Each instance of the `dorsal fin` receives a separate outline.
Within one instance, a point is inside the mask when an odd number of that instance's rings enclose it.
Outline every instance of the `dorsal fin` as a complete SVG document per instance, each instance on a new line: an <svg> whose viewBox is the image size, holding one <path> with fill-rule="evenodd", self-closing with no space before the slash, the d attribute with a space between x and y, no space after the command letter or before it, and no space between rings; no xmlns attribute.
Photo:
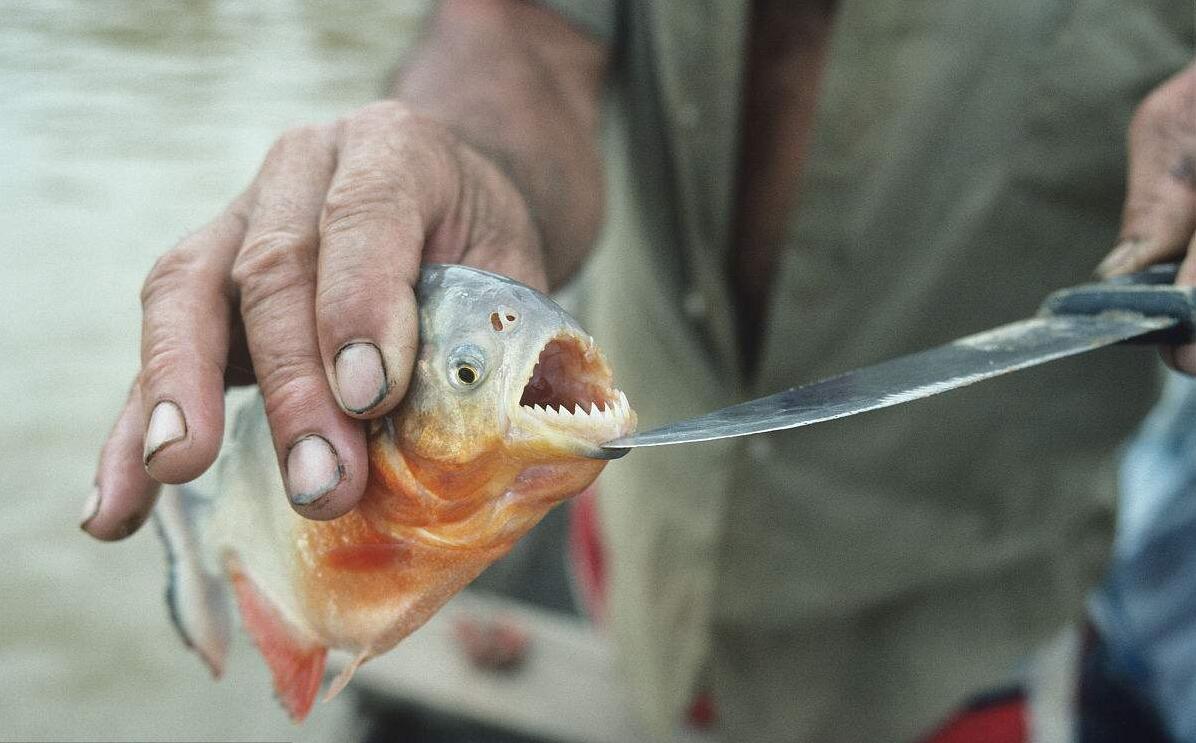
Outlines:
<svg viewBox="0 0 1196 743"><path fill-rule="evenodd" d="M243 623L271 670L277 696L294 722L302 721L310 711L322 681L328 649L295 628L241 569L236 558L230 556L226 562L228 573L234 589Z"/></svg>

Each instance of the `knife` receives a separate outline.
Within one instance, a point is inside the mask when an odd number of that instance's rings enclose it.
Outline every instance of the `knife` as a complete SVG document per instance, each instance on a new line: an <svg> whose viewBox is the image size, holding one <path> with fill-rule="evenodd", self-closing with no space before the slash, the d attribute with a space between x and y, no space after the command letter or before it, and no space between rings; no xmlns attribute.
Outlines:
<svg viewBox="0 0 1196 743"><path fill-rule="evenodd" d="M1196 288L1173 286L1178 264L1153 265L1144 272L1059 290L1048 296L1035 317L1004 325L939 346L661 427L611 440L601 445L614 459L634 448L698 442L790 429L913 401L1026 368L1119 343L1176 344L1190 341L1196 333Z"/></svg>

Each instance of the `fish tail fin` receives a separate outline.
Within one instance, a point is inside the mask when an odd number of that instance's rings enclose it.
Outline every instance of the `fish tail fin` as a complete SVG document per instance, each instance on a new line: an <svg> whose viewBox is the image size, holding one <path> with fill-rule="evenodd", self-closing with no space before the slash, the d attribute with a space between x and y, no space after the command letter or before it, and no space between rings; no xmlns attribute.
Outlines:
<svg viewBox="0 0 1196 743"><path fill-rule="evenodd" d="M218 578L204 569L200 552L200 539L195 529L197 512L202 506L200 497L183 487L172 487L163 494L153 513L155 526L165 549L168 566L167 584L165 597L172 621L185 644L195 650L216 678L221 676L230 640L230 621L227 591Z"/></svg>
<svg viewBox="0 0 1196 743"><path fill-rule="evenodd" d="M323 676L328 649L295 629L270 599L263 594L242 569L235 556L229 556L226 561L227 569L237 600L243 624L253 639L271 671L277 696L293 721L300 722L308 715L318 692Z"/></svg>
<svg viewBox="0 0 1196 743"><path fill-rule="evenodd" d="M357 669L366 661L373 657L369 650L363 651L344 667L332 682L323 699L325 702L330 701L336 697L347 685L354 675Z"/></svg>

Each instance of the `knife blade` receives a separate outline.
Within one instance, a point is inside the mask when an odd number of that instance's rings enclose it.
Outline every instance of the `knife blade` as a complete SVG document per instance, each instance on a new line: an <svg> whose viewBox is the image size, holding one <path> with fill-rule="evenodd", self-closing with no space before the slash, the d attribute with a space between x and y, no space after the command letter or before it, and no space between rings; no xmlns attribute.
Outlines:
<svg viewBox="0 0 1196 743"><path fill-rule="evenodd" d="M1124 342L1157 343L1181 343L1192 339L1196 328L1196 288L1173 286L1177 264L1155 266L1144 272L1107 281L1062 289L1048 296L1035 317L1007 324L932 348L699 416L606 442L601 446L617 458L632 448L698 442L790 429L909 402L1026 368Z"/></svg>

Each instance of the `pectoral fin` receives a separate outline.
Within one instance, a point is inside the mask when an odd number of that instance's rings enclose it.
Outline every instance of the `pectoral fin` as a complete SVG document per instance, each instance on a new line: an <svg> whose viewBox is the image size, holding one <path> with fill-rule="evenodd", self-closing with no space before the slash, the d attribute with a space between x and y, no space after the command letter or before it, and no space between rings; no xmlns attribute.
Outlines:
<svg viewBox="0 0 1196 743"><path fill-rule="evenodd" d="M243 623L271 670L277 696L294 721L302 721L310 711L322 681L326 660L327 648L294 627L241 569L235 558L230 556L227 561L228 573L234 589Z"/></svg>

